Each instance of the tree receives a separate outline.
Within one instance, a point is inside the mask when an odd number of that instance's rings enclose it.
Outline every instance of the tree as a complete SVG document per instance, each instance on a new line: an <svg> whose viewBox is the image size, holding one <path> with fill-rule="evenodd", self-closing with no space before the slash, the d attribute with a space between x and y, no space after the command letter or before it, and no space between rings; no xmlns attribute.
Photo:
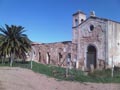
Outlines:
<svg viewBox="0 0 120 90"><path fill-rule="evenodd" d="M31 49L31 42L28 38L26 34L24 34L25 30L24 31L24 27L20 26L13 25L9 26L10 25L5 24L5 28L3 27L0 28L0 56L10 57L10 65L11 67L15 57L25 59L26 57L26 53L28 53Z"/></svg>

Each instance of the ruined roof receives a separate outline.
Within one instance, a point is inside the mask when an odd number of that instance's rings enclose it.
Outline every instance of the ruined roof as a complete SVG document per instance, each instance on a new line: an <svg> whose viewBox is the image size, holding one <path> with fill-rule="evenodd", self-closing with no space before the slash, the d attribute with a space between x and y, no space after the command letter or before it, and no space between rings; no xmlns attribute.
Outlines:
<svg viewBox="0 0 120 90"><path fill-rule="evenodd" d="M60 41L62 42L58 42L46 43L42 43L32 42L32 45L42 45L55 44L61 44L59 43L65 44L72 43L72 41Z"/></svg>
<svg viewBox="0 0 120 90"><path fill-rule="evenodd" d="M41 43L44 44L54 44L61 43L65 44L72 43L72 41L60 41L62 42L58 42L48 43Z"/></svg>

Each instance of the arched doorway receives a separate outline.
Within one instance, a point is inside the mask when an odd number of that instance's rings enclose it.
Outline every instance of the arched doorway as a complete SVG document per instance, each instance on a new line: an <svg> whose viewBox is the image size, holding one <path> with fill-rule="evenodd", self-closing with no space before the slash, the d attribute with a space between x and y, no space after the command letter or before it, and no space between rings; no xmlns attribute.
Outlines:
<svg viewBox="0 0 120 90"><path fill-rule="evenodd" d="M39 62L41 62L41 53L39 51Z"/></svg>
<svg viewBox="0 0 120 90"><path fill-rule="evenodd" d="M97 63L96 58L97 52L95 46L91 45L89 45L87 49L87 67L89 71L91 67L92 64L95 70L96 67L96 61Z"/></svg>
<svg viewBox="0 0 120 90"><path fill-rule="evenodd" d="M62 59L62 54L60 53L58 53L58 64L60 64Z"/></svg>

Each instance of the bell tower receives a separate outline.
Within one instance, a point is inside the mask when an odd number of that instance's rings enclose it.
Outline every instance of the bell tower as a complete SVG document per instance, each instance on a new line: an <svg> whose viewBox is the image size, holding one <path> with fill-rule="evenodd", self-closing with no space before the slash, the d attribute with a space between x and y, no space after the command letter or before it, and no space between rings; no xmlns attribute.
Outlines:
<svg viewBox="0 0 120 90"><path fill-rule="evenodd" d="M77 12L73 14L72 27L73 33L73 37L72 41L73 43L77 43L78 36L79 32L78 34L79 25L83 22L84 22L85 19L86 21L86 14L80 11L77 11Z"/></svg>
<svg viewBox="0 0 120 90"><path fill-rule="evenodd" d="M75 27L82 23L85 19L86 21L86 14L80 11L77 11L77 12L73 14L73 27Z"/></svg>

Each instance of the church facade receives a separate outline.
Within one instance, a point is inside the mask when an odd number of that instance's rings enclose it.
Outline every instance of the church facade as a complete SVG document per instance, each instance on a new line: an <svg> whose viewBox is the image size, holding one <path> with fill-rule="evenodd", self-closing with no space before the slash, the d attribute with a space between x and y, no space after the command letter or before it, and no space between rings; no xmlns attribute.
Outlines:
<svg viewBox="0 0 120 90"><path fill-rule="evenodd" d="M69 63L70 65L70 67L79 68L83 70L83 71L93 69L102 69L107 67L111 67L113 65L120 65L120 23L115 21L103 18L97 17L94 12L91 12L89 17L87 19L86 14L82 13L84 12L79 11L75 13L74 12L72 21L73 23L72 28L73 34L72 41L59 42L55 43L46 43L39 44L33 43L32 45L33 51L32 49L33 54L28 55L28 59L32 59L37 61L38 62L46 64L59 65L64 67L65 66Z"/></svg>

